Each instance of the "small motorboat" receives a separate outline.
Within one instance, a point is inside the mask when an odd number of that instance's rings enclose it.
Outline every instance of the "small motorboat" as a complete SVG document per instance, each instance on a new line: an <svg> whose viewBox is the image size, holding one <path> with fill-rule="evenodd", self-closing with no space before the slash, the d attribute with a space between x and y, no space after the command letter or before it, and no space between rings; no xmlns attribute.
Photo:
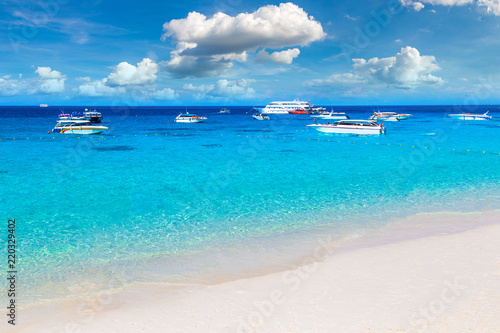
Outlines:
<svg viewBox="0 0 500 333"><path fill-rule="evenodd" d="M88 109L85 109L84 115L85 119L93 123L101 123L102 119L102 115L101 113L94 110L95 111L88 111Z"/></svg>
<svg viewBox="0 0 500 333"><path fill-rule="evenodd" d="M203 122L208 119L205 117L201 117L194 114L190 114L188 113L184 114L180 113L174 120L175 122L188 123L199 123Z"/></svg>
<svg viewBox="0 0 500 333"><path fill-rule="evenodd" d="M269 116L265 114L259 113L255 113L253 116L254 119L259 120L270 120Z"/></svg>
<svg viewBox="0 0 500 333"><path fill-rule="evenodd" d="M396 117L400 120L404 120L409 119L407 118L414 116L411 114L397 114Z"/></svg>
<svg viewBox="0 0 500 333"><path fill-rule="evenodd" d="M220 110L220 113L227 113L228 114L232 112L228 109L224 108L223 108Z"/></svg>
<svg viewBox="0 0 500 333"><path fill-rule="evenodd" d="M448 116L452 118L452 119L461 120L492 120L492 116L488 116L489 111L485 112L487 113L481 114L464 113L458 114L449 114Z"/></svg>
<svg viewBox="0 0 500 333"><path fill-rule="evenodd" d="M309 112L309 113L314 114L320 114L329 113L326 110L326 108L322 107L310 107Z"/></svg>
<svg viewBox="0 0 500 333"><path fill-rule="evenodd" d="M53 133L68 134L80 134L84 135L93 134L99 134L108 129L108 127L95 125L92 125L90 121L86 120L63 119L58 121L56 125L52 131Z"/></svg>
<svg viewBox="0 0 500 333"><path fill-rule="evenodd" d="M365 135L369 135L382 134L386 132L386 129L383 125L371 120L341 120L331 124L330 123L324 124L312 124L307 126L315 129L321 132L328 133L358 134Z"/></svg>
<svg viewBox="0 0 500 333"><path fill-rule="evenodd" d="M395 112L385 112L375 111L369 118L369 120L375 120L394 121L399 121L398 114Z"/></svg>
<svg viewBox="0 0 500 333"><path fill-rule="evenodd" d="M334 112L333 110L330 112L324 112L320 114L312 115L310 116L313 117L322 119L326 119L341 120L350 119L349 115L348 117L344 112Z"/></svg>

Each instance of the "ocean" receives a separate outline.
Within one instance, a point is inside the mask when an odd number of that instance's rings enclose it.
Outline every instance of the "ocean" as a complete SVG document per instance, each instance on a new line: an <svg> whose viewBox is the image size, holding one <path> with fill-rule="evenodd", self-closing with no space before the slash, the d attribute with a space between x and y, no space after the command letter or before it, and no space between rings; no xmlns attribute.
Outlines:
<svg viewBox="0 0 500 333"><path fill-rule="evenodd" d="M219 114L220 107L94 107L103 114L103 125L110 128L101 135L83 136L48 133L54 126L60 112L84 111L82 107L51 107L1 106L0 111L0 204L6 240L8 219L16 219L16 260L22 304L79 296L139 283L160 283L173 288L184 284L211 283L293 267L309 251L320 236L328 234L339 241L384 227L388 223L420 212L481 211L500 208L500 106L455 107L451 106L384 106L378 110L414 114L410 119L398 122L384 122L388 132L384 135L370 136L327 134L306 128L313 121L309 115L271 115L269 122L252 119L253 110L250 106L228 107L232 114ZM446 116L450 113L468 112L482 113L489 110L493 121L456 121ZM335 111L345 112L353 119L367 119L377 106L335 107ZM202 124L174 123L175 115L187 111L209 118Z"/></svg>

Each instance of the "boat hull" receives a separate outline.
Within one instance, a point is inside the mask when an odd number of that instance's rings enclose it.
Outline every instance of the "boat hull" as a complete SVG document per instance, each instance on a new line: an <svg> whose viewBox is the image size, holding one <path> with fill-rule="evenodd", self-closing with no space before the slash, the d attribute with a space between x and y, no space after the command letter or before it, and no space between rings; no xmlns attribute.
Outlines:
<svg viewBox="0 0 500 333"><path fill-rule="evenodd" d="M189 118L191 119L175 119L175 122L182 123L200 123L205 121L207 119L195 119Z"/></svg>
<svg viewBox="0 0 500 333"><path fill-rule="evenodd" d="M108 128L103 126L75 126L77 127L65 128L55 128L52 132L63 134L74 134L83 135L100 134L105 130L109 129Z"/></svg>
<svg viewBox="0 0 500 333"><path fill-rule="evenodd" d="M263 114L289 114L290 111L288 110L272 110L260 109L256 109L259 111Z"/></svg>
<svg viewBox="0 0 500 333"><path fill-rule="evenodd" d="M395 116L390 116L392 117L380 118L376 120L381 121L393 121L395 122L400 121L399 117Z"/></svg>
<svg viewBox="0 0 500 333"><path fill-rule="evenodd" d="M329 125L331 126L325 125L307 125L321 132L325 133L346 134L370 135L377 135L382 134L385 132L383 127L367 128L362 127L364 126L335 126Z"/></svg>
<svg viewBox="0 0 500 333"><path fill-rule="evenodd" d="M400 120L405 120L412 116L413 115L408 115L404 114L406 115L397 115L397 118Z"/></svg>
<svg viewBox="0 0 500 333"><path fill-rule="evenodd" d="M449 115L450 118L457 120L477 120L482 121L487 120L491 120L492 118L491 116L477 115L462 115L459 114L455 115Z"/></svg>

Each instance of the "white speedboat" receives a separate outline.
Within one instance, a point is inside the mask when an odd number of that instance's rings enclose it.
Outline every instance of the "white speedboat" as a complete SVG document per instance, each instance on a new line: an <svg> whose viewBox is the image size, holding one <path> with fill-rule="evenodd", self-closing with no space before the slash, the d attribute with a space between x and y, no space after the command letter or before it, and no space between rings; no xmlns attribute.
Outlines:
<svg viewBox="0 0 500 333"><path fill-rule="evenodd" d="M329 113L325 110L327 109L323 107L315 107L311 106L310 110L309 110L311 114L320 114Z"/></svg>
<svg viewBox="0 0 500 333"><path fill-rule="evenodd" d="M268 115L259 113L255 113L253 116L254 119L259 120L270 120L269 116Z"/></svg>
<svg viewBox="0 0 500 333"><path fill-rule="evenodd" d="M220 110L220 113L230 113L232 112L228 109L224 108Z"/></svg>
<svg viewBox="0 0 500 333"><path fill-rule="evenodd" d="M414 116L411 114L397 114L396 117L400 120L404 120L409 119L407 118Z"/></svg>
<svg viewBox="0 0 500 333"><path fill-rule="evenodd" d="M343 112L334 112L333 110L330 112L324 112L321 114L310 115L312 116L310 117L314 117L322 119L339 120L351 119Z"/></svg>
<svg viewBox="0 0 500 333"><path fill-rule="evenodd" d="M488 116L489 111L485 112L487 113L481 114L464 113L458 114L449 114L449 118L450 117L457 120L491 120L492 118L492 116Z"/></svg>
<svg viewBox="0 0 500 333"><path fill-rule="evenodd" d="M94 110L95 111L88 111L88 109L85 109L84 115L85 119L93 123L100 123L102 120L102 115L101 113Z"/></svg>
<svg viewBox="0 0 500 333"><path fill-rule="evenodd" d="M375 111L369 118L369 120L375 120L394 121L399 121L398 114L394 112L385 112Z"/></svg>
<svg viewBox="0 0 500 333"><path fill-rule="evenodd" d="M44 108L49 106L47 105L49 104L40 104L40 107Z"/></svg>
<svg viewBox="0 0 500 333"><path fill-rule="evenodd" d="M254 108L264 114L287 114L291 111L302 110L302 109L306 110L310 109L309 102L303 101L299 101L297 98L293 101L276 101L272 102L264 108Z"/></svg>
<svg viewBox="0 0 500 333"><path fill-rule="evenodd" d="M199 123L203 122L208 119L205 117L201 117L194 114L190 114L188 113L184 114L180 113L174 120L175 122L188 123Z"/></svg>
<svg viewBox="0 0 500 333"><path fill-rule="evenodd" d="M58 121L52 132L56 133L67 134L80 134L84 135L91 134L99 134L108 129L108 127L95 125L92 125L90 121L86 120L78 120L64 119Z"/></svg>
<svg viewBox="0 0 500 333"><path fill-rule="evenodd" d="M307 126L315 129L321 132L328 133L334 133L355 134L368 135L381 134L385 133L386 129L382 124L378 124L377 122L368 120L341 120L331 124L312 124Z"/></svg>

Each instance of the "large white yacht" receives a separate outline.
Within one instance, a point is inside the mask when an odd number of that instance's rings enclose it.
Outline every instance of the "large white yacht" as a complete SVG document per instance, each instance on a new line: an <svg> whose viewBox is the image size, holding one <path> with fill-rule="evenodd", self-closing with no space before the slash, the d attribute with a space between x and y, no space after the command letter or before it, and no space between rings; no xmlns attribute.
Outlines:
<svg viewBox="0 0 500 333"><path fill-rule="evenodd" d="M309 102L303 101L299 101L297 98L293 101L274 101L270 103L270 104L263 108L254 108L259 111L263 114L287 114L292 111L303 109L307 110L311 108Z"/></svg>

